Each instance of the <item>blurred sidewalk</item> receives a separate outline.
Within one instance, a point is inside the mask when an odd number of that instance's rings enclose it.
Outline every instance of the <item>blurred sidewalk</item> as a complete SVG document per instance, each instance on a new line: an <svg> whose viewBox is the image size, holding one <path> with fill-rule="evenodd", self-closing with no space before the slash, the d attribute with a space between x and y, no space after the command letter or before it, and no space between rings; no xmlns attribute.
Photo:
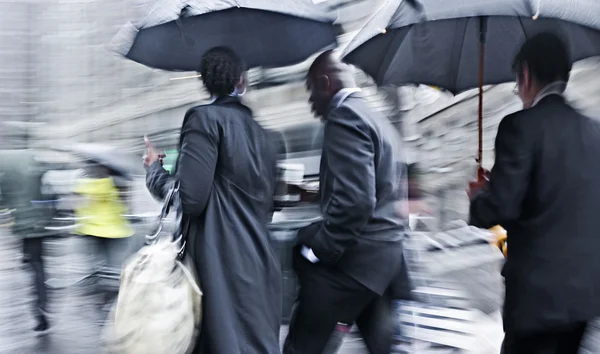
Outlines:
<svg viewBox="0 0 600 354"><path fill-rule="evenodd" d="M52 327L47 336L36 337L32 330L34 326L32 310L31 280L25 264L21 264L21 250L20 242L4 229L0 229L0 354L79 354L83 353L101 354L101 329L98 324L101 316L97 308L99 300L90 286L76 285L77 281L94 271L90 253L90 240L85 237L76 237L47 240L46 247L47 278L50 284L73 284L66 288L51 290L49 294L49 319ZM488 332L482 338L481 350L471 351L476 354L496 354L500 351L489 350L491 342L498 346L502 339L501 326L499 320L482 321L481 332ZM339 354L367 354L363 341L355 334L351 334L346 339ZM459 353L456 351L423 351L419 350L418 354L441 353ZM143 240L139 235L131 239L132 245L142 244ZM282 341L287 333L287 326L282 326L281 333Z"/></svg>

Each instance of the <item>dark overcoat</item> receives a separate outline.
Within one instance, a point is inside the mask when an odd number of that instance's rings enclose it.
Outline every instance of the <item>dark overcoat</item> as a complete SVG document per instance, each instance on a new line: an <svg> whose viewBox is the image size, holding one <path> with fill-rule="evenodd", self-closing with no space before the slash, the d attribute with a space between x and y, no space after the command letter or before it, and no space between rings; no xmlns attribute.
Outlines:
<svg viewBox="0 0 600 354"><path fill-rule="evenodd" d="M491 171L489 186L472 200L470 211L471 223L477 227L488 228L499 224L507 230L509 243L508 258L503 270L506 286L504 313L504 329L510 334L530 334L540 332L558 330L582 323L600 315L600 238L598 234L598 211L600 207L600 123L582 115L569 106L560 95L551 95L542 99L537 106L506 116L500 124L495 143L496 154L494 167Z"/></svg>
<svg viewBox="0 0 600 354"><path fill-rule="evenodd" d="M171 175L156 162L147 169L147 186L153 195L162 199L174 178L180 181L180 194L185 222L189 224L187 253L194 261L204 295L203 302L203 326L194 354L279 354L279 329L282 309L281 278L279 262L271 246L267 226L270 220L276 173L276 150L270 135L254 121L250 110L233 97L218 98L213 104L192 108L187 112L181 130L180 151L174 175Z"/></svg>

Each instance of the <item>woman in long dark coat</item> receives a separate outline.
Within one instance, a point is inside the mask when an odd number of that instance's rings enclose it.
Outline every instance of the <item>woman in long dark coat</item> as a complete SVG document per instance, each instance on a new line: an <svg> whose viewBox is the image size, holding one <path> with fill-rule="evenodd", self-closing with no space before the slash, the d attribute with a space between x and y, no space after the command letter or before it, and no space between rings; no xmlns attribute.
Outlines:
<svg viewBox="0 0 600 354"><path fill-rule="evenodd" d="M159 154L150 146L146 157L148 190L156 197L162 199L174 179L179 181L184 218L189 221L187 255L194 259L203 293L203 323L195 354L279 354L279 330L282 307L281 282L279 262L270 244L267 225L270 220L276 173L276 152L267 132L254 121L250 110L240 102L239 96L245 92L244 64L230 49L220 47L209 50L202 59L200 73L205 86L215 100L211 104L192 108L186 114L181 131L179 155L175 173L171 175L161 167Z"/></svg>

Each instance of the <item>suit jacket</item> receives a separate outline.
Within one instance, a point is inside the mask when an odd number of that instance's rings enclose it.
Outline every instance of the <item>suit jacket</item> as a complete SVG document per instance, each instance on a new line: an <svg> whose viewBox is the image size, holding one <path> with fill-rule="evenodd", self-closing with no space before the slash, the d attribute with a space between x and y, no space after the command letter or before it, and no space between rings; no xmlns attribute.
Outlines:
<svg viewBox="0 0 600 354"><path fill-rule="evenodd" d="M547 330L588 320L600 314L600 238L598 234L598 225L600 206L600 124L580 114L566 104L561 96L551 95L541 100L536 106L505 117L500 124L495 144L496 156L488 187L472 200L470 211L471 223L476 226L486 228L499 224L507 230L509 243L508 257L503 272L506 284L504 323L506 331L528 333Z"/></svg>
<svg viewBox="0 0 600 354"><path fill-rule="evenodd" d="M321 210L324 220L309 233L315 236L306 242L325 266L333 266L346 273L373 291L382 294L400 271L402 262L402 240L404 236L406 215L402 215L401 210L406 204L406 189L404 156L397 131L384 116L371 110L361 96L355 93L346 98L339 106L332 108L325 121L320 173Z"/></svg>

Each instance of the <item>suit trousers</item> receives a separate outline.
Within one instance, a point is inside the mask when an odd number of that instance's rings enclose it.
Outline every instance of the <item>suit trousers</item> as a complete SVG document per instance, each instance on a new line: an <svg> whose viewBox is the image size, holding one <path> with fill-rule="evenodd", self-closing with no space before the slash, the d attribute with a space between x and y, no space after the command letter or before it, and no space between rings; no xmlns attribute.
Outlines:
<svg viewBox="0 0 600 354"><path fill-rule="evenodd" d="M393 326L390 297L386 294L382 296L372 291L335 267L320 263L313 264L304 258L296 247L293 257L294 267L297 273L300 287L291 320L289 332L284 345L283 354L324 354L324 349L331 347L330 338L339 323L350 325L356 323L368 349L371 354L389 354L392 342Z"/></svg>
<svg viewBox="0 0 600 354"><path fill-rule="evenodd" d="M577 354L587 325L583 323L566 328L545 332L528 335L511 334L507 333L503 345L502 354Z"/></svg>

